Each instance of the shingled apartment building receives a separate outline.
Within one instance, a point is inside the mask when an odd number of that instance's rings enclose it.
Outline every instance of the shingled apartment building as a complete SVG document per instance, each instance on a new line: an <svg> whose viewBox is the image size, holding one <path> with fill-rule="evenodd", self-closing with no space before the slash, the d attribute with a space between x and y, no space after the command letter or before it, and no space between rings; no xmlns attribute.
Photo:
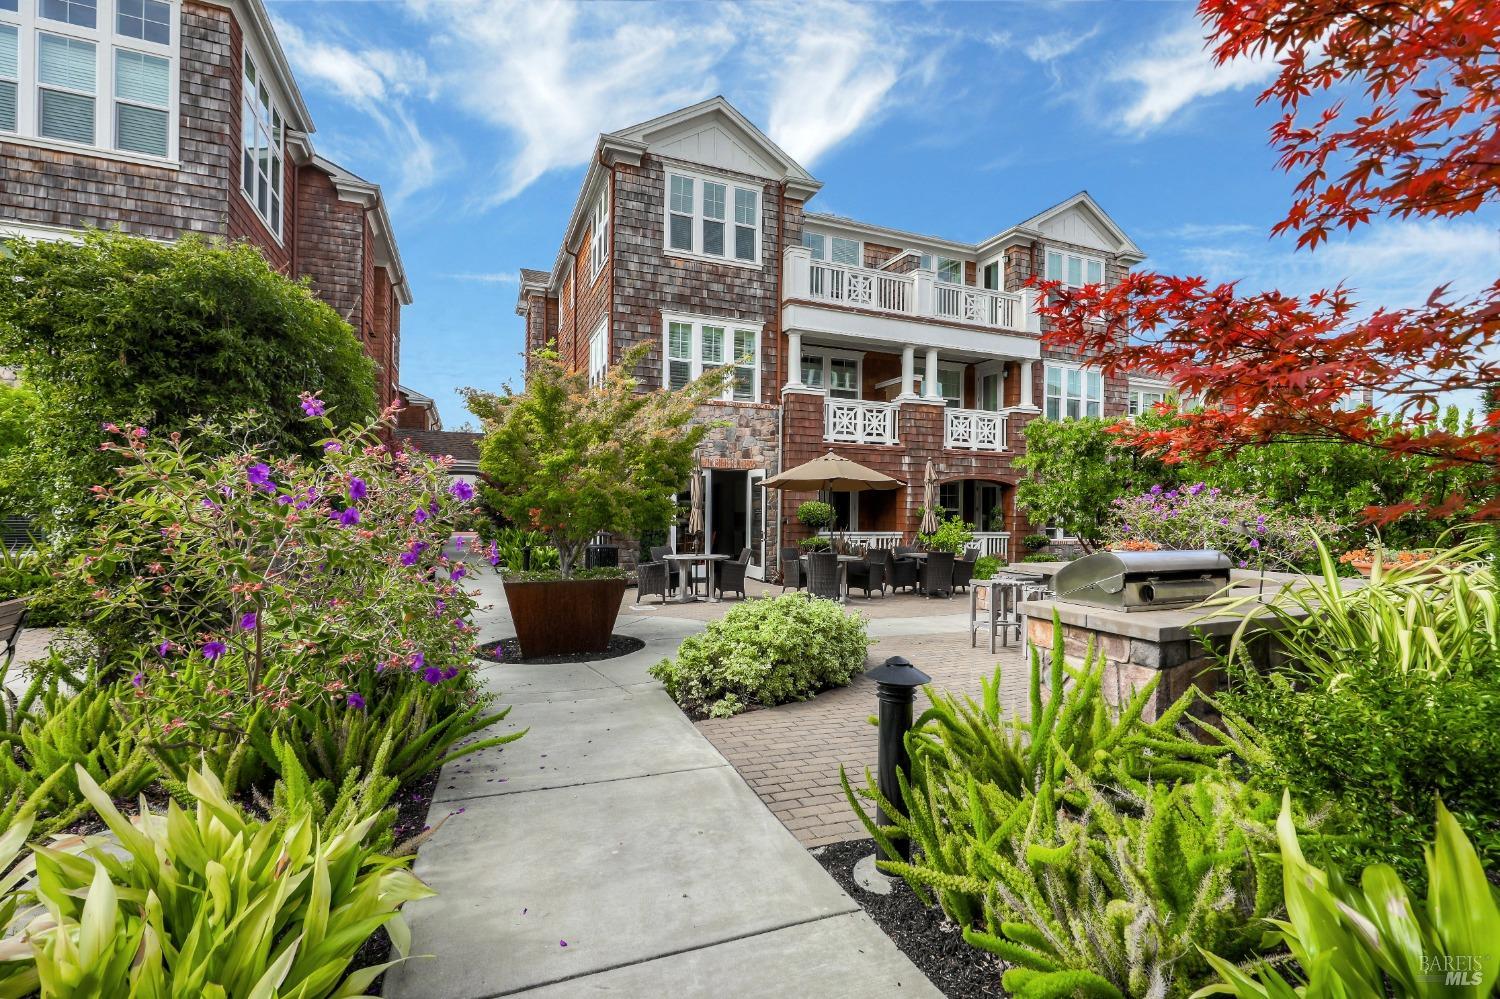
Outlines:
<svg viewBox="0 0 1500 999"><path fill-rule="evenodd" d="M281 272L311 279L312 289L351 324L378 365L377 397L384 407L399 393L400 309L412 299L380 188L315 153L312 122L261 0L0 0L0 235L58 239L85 227L117 227L134 234L167 241L189 232L253 242Z"/></svg>

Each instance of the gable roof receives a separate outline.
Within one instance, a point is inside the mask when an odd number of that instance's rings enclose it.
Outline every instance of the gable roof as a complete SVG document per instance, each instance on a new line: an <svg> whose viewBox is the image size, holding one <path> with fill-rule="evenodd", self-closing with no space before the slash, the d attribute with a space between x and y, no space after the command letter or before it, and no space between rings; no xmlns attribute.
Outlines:
<svg viewBox="0 0 1500 999"><path fill-rule="evenodd" d="M411 447L434 457L449 456L454 458L453 472L471 472L477 469L479 458L479 443L484 434L461 431L423 430L395 428L391 432L400 448Z"/></svg>
<svg viewBox="0 0 1500 999"><path fill-rule="evenodd" d="M368 217L374 241L376 264L388 270L392 285L404 305L412 304L413 298L380 186L364 179L322 155L314 154L310 164L327 174L333 183L340 200L356 203L373 211Z"/></svg>
<svg viewBox="0 0 1500 999"><path fill-rule="evenodd" d="M995 248L1024 239L1030 239L1046 235L1057 235L1052 229L1053 225L1071 213L1083 217L1107 239L1116 243L1112 251L1133 264L1145 260L1146 254L1114 221L1085 189L1022 222L978 244L981 251ZM1077 238L1063 241L1080 242Z"/></svg>

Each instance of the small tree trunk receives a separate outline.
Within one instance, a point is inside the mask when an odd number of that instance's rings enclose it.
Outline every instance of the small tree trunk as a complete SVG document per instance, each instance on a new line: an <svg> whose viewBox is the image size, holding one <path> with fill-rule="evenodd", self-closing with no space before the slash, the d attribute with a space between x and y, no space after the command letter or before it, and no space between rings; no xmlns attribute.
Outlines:
<svg viewBox="0 0 1500 999"><path fill-rule="evenodd" d="M580 547L579 543L575 542L558 540L555 544L559 552L559 568L562 578L571 578L573 574L578 552Z"/></svg>

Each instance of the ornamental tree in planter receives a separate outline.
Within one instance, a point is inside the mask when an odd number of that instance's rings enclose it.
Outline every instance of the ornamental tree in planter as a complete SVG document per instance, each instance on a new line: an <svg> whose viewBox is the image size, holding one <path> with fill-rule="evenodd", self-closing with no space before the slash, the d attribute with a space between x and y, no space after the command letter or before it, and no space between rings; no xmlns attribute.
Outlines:
<svg viewBox="0 0 1500 999"><path fill-rule="evenodd" d="M558 553L558 569L547 573L507 574L504 587L523 654L529 657L605 650L625 587L623 573L578 570L579 556L599 532L635 537L668 523L675 509L675 495L693 475L693 451L710 425L692 420L700 404L723 393L733 367L712 370L680 390L643 391L632 372L645 360L648 348L642 345L630 351L594 385L586 370L571 370L552 348L532 353L524 391L507 386L499 395L466 389L467 404L487 429L480 447L480 469L486 503L517 524L544 532Z"/></svg>

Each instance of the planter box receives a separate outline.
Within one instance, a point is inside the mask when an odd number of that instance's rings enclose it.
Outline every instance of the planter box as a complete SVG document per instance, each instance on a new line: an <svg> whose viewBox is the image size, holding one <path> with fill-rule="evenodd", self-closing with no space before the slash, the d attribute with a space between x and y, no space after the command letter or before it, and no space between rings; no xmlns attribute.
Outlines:
<svg viewBox="0 0 1500 999"><path fill-rule="evenodd" d="M584 653L606 652L628 581L623 578L504 582L503 589L512 617L523 659Z"/></svg>

